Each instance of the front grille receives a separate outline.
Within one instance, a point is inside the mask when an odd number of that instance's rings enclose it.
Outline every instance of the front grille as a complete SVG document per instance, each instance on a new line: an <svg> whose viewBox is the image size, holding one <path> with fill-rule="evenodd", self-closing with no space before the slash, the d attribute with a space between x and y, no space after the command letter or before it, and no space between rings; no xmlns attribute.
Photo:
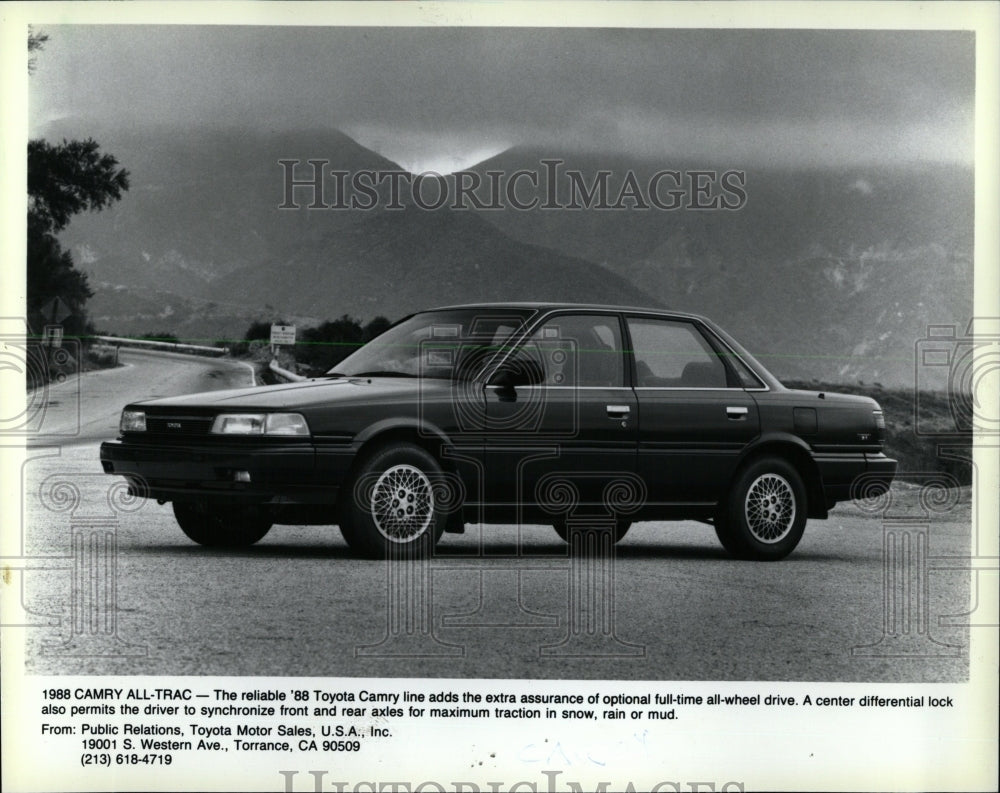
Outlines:
<svg viewBox="0 0 1000 793"><path fill-rule="evenodd" d="M146 415L146 433L179 437L201 436L208 435L215 417L209 416L179 415Z"/></svg>

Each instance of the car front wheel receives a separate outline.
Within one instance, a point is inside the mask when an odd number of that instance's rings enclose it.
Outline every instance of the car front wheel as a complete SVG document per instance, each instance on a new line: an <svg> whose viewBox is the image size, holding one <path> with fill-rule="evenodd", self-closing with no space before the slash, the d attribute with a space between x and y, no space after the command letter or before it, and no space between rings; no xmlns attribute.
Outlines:
<svg viewBox="0 0 1000 793"><path fill-rule="evenodd" d="M251 507L229 508L212 508L196 502L173 501L173 510L175 519L187 537L197 543L209 547L233 548L250 546L262 539L270 529L273 523L266 517L261 515L260 510Z"/></svg>
<svg viewBox="0 0 1000 793"><path fill-rule="evenodd" d="M727 551L737 558L770 561L782 559L793 551L801 539L805 528L807 508L805 488L800 475L788 461L775 457L765 457L752 462L740 470L726 500L720 504L715 520L715 527L718 538Z"/></svg>
<svg viewBox="0 0 1000 793"><path fill-rule="evenodd" d="M345 495L347 500L342 503L340 528L349 546L363 557L374 558L425 553L432 549L444 530L447 516L440 502L448 500L441 489L446 480L436 459L424 449L412 444L401 443L376 450L362 461Z"/></svg>

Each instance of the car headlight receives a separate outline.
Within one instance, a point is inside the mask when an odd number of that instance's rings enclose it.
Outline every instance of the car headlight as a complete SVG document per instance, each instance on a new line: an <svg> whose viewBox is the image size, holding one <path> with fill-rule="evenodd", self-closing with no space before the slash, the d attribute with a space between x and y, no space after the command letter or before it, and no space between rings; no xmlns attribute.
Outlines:
<svg viewBox="0 0 1000 793"><path fill-rule="evenodd" d="M141 432L146 431L146 416L145 411L125 409L121 415L119 428L120 432Z"/></svg>
<svg viewBox="0 0 1000 793"><path fill-rule="evenodd" d="M233 414L221 414L216 417L211 428L211 433L216 434L306 436L310 434L308 426L303 416L296 413L235 413Z"/></svg>

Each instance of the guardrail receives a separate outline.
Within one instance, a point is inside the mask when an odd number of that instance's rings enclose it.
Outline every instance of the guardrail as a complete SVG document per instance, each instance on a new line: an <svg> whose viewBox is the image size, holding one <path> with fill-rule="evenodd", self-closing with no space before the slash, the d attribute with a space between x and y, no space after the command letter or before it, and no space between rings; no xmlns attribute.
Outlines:
<svg viewBox="0 0 1000 793"><path fill-rule="evenodd" d="M224 355L229 353L229 348L213 347L182 343L176 343L124 337L100 336L94 336L93 338L106 343L121 346L132 346L153 349L161 349L166 351L185 352L204 355Z"/></svg>
<svg viewBox="0 0 1000 793"><path fill-rule="evenodd" d="M269 365L270 371L278 378L286 382L299 382L307 379L307 378L282 368L278 364L276 359L272 359Z"/></svg>

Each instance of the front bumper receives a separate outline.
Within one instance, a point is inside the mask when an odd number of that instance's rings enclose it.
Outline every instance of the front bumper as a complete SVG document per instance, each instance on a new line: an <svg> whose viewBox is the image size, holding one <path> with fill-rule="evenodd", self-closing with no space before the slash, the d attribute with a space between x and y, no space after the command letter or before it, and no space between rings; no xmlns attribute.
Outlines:
<svg viewBox="0 0 1000 793"><path fill-rule="evenodd" d="M311 443L284 443L217 445L200 444L168 445L131 441L105 441L100 448L100 459L105 473L125 476L133 495L165 501L194 498L236 504L335 504L340 484L347 475L352 457L349 453L318 452ZM237 481L241 478L249 477L249 481Z"/></svg>

